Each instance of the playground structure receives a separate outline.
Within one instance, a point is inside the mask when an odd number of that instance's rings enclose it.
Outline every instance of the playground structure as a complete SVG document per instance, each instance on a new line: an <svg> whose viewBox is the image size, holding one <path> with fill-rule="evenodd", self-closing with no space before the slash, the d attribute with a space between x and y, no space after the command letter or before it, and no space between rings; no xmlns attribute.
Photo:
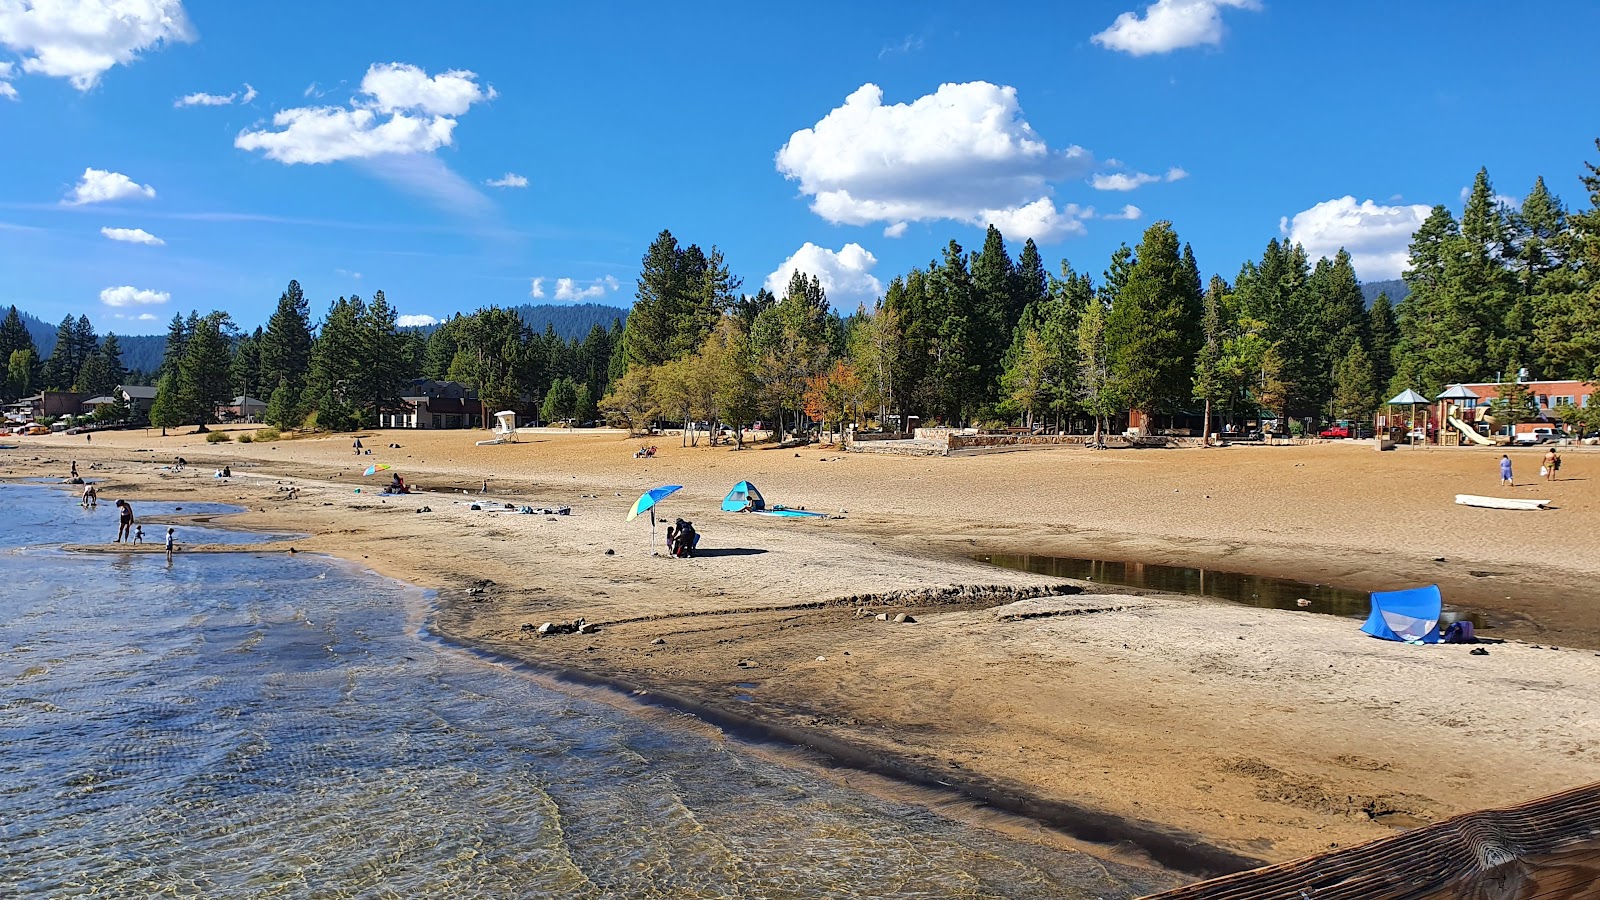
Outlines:
<svg viewBox="0 0 1600 900"><path fill-rule="evenodd" d="M485 446L509 443L516 443L516 412L507 410L495 413L496 424L493 429L495 437L490 439L476 442L476 446Z"/></svg>

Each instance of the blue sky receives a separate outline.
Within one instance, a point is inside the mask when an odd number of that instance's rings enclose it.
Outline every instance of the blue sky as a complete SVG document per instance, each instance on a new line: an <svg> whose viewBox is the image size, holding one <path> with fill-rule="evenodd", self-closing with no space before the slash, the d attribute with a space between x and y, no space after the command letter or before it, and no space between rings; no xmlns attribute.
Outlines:
<svg viewBox="0 0 1600 900"><path fill-rule="evenodd" d="M158 333L174 311L226 309L246 328L263 323L288 279L299 278L319 315L337 295L383 290L406 316L442 316L487 305L584 300L628 306L641 253L660 228L701 246L718 245L749 291L795 267L822 274L837 305L849 310L896 274L936 257L951 237L975 249L986 221L998 221L1015 248L1035 234L1053 271L1064 257L1098 277L1112 249L1158 219L1171 219L1206 271L1231 276L1271 238L1289 233L1317 254L1352 245L1363 278L1394 277L1416 218L1433 202L1457 207L1478 166L1488 166L1498 192L1519 199L1540 173L1571 208L1588 206L1576 180L1600 130L1586 36L1600 31L1600 3L1547 2L1536 16L1486 2L1305 2L1301 0L1104 0L1036 4L850 3L558 4L364 2L251 4L162 0L0 0L0 297L48 320L86 312L102 331Z"/></svg>

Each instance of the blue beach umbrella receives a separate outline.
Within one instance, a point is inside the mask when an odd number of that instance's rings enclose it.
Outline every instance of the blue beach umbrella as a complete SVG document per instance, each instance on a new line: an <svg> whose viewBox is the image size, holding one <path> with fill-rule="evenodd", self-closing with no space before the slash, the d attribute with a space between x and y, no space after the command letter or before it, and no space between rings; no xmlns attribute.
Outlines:
<svg viewBox="0 0 1600 900"><path fill-rule="evenodd" d="M627 520L631 521L641 514L652 509L663 499L681 489L681 485L667 485L650 489L640 496L628 513ZM652 522L654 518L652 514Z"/></svg>
<svg viewBox="0 0 1600 900"><path fill-rule="evenodd" d="M627 520L631 521L646 511L650 512L651 533L650 544L654 548L656 522L656 518L653 511L659 502L666 497L680 490L682 486L676 485L667 485L650 489L640 496L628 513Z"/></svg>

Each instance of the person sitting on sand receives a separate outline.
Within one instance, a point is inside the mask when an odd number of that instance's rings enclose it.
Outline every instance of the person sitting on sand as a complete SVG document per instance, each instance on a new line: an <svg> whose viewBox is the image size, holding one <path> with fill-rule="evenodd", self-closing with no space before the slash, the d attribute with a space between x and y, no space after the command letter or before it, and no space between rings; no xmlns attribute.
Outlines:
<svg viewBox="0 0 1600 900"><path fill-rule="evenodd" d="M116 504L119 515L119 524L117 536L114 542L120 542L129 537L133 525L134 519L130 504L125 499L117 499Z"/></svg>
<svg viewBox="0 0 1600 900"><path fill-rule="evenodd" d="M1503 454L1499 463L1501 484L1503 486L1512 486L1513 482L1512 469L1512 462L1507 454Z"/></svg>
<svg viewBox="0 0 1600 900"><path fill-rule="evenodd" d="M397 494L408 494L409 490L403 479L398 473L393 473L391 482L386 489L386 493Z"/></svg>

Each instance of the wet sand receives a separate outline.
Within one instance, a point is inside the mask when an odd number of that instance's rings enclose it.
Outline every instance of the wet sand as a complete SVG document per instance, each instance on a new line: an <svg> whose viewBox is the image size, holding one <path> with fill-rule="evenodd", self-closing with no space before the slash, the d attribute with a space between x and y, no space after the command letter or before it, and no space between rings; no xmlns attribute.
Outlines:
<svg viewBox="0 0 1600 900"><path fill-rule="evenodd" d="M1600 613L1593 585L1600 574L1600 454L1568 452L1561 482L1535 482L1539 451L1512 453L1523 478L1507 495L1551 498L1556 509L1528 514L1454 506L1454 493L1497 494L1496 452L1438 450L1379 453L1361 444L1156 451L1053 450L952 459L679 446L662 437L655 460L632 459L639 442L619 435L525 435L517 446L475 447L479 432L378 432L362 437L373 456L354 457L348 437L207 446L199 437L130 432L27 440L0 460L11 476L64 475L72 458L87 477L109 479L101 498L189 498L245 504L250 527L307 533L297 549L338 554L441 592L434 631L482 649L635 685L797 734L811 734L937 780L1126 826L1125 836L1277 861L1474 809L1518 802L1600 777ZM1464 647L1410 647L1367 639L1346 619L1065 582L971 562L972 552L1033 553L1204 566L1372 589L1437 581L1451 606L1481 613L1505 642L1476 657ZM663 510L695 521L709 553L691 561L651 555L646 521L623 522L625 510L646 486L684 484ZM747 477L775 501L847 517L794 522L716 512L723 494ZM470 510L484 476L494 503L573 508L567 517ZM360 476L371 462L390 463L426 494L374 496L387 475ZM600 632L539 638L524 627L582 617ZM180 454L192 465L180 475L158 469ZM909 612L915 623L878 621L877 613ZM238 476L224 483L210 474L226 462Z"/></svg>

